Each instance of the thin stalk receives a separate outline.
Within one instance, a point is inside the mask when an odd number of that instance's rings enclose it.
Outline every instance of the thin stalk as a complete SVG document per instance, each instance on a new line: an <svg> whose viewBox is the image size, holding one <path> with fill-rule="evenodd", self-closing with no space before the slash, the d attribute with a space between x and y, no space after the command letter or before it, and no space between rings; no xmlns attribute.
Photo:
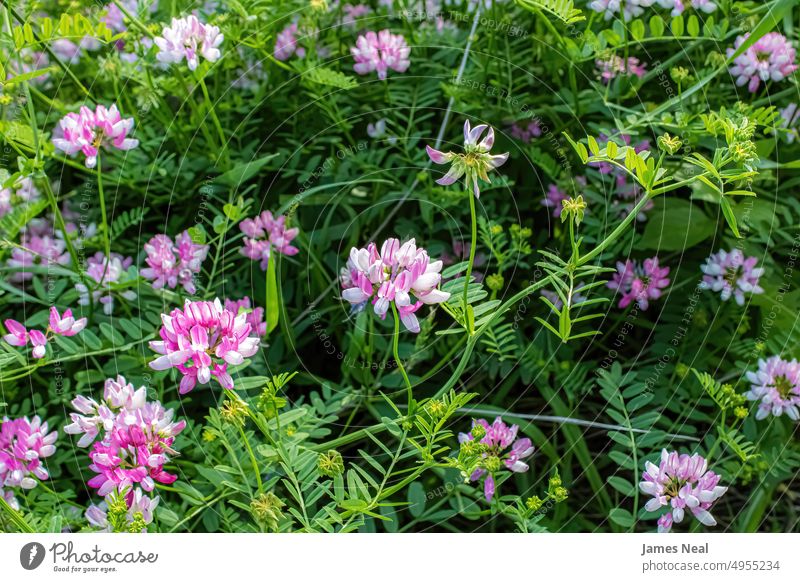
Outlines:
<svg viewBox="0 0 800 582"><path fill-rule="evenodd" d="M473 194L469 192L471 223L471 242L470 251L465 280L463 294L463 298L465 326L471 336L474 331L474 325L472 319L468 317L468 292L473 266L476 251L477 239L477 225L475 203L475 199Z"/></svg>
<svg viewBox="0 0 800 582"><path fill-rule="evenodd" d="M217 132L221 147L220 156L224 156L227 165L230 166L230 161L226 138L214 106L211 101L209 93L203 77L200 75L199 82L203 94L207 109Z"/></svg>
<svg viewBox="0 0 800 582"><path fill-rule="evenodd" d="M29 533L35 533L35 531L27 522L22 515L10 506L3 496L0 496L0 508L11 520L20 532Z"/></svg>
<svg viewBox="0 0 800 582"><path fill-rule="evenodd" d="M263 485L258 465L254 454L248 439L245 433L242 425L238 425L239 432L241 436L246 448L249 455L254 472L256 477L258 489L259 494L263 493Z"/></svg>
<svg viewBox="0 0 800 582"><path fill-rule="evenodd" d="M398 346L399 346L400 320L397 308L393 301L391 304L394 317L393 353L394 358L401 373L404 379L407 389L409 411L411 412L413 400L413 392L411 383L400 358Z"/></svg>

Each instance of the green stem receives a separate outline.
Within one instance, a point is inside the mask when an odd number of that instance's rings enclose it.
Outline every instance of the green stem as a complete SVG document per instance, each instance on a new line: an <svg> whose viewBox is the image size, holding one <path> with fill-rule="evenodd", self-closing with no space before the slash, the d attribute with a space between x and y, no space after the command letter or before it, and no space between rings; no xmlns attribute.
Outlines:
<svg viewBox="0 0 800 582"><path fill-rule="evenodd" d="M413 392L411 383L399 356L399 346L400 320L397 308L393 301L391 304L394 317L393 351L393 355L399 369L404 379L407 389L409 413L412 413Z"/></svg>
<svg viewBox="0 0 800 582"><path fill-rule="evenodd" d="M35 533L35 531L27 522L22 515L10 506L3 496L0 496L0 508L10 519L15 525L20 532L29 533Z"/></svg>
<svg viewBox="0 0 800 582"><path fill-rule="evenodd" d="M218 117L214 106L211 101L209 93L203 77L199 77L199 83L203 94L207 109L215 127L220 141L220 157L224 157L227 165L229 166L230 164L229 154L227 146L227 140Z"/></svg>
<svg viewBox="0 0 800 582"><path fill-rule="evenodd" d="M603 241L578 261L577 266L581 266L587 263L600 254L621 235L624 231L634 220L641 210L651 199L651 194L645 194L628 215Z"/></svg>
<svg viewBox="0 0 800 582"><path fill-rule="evenodd" d="M469 306L468 301L468 290L471 278L477 243L477 225L475 203L475 199L472 193L469 193L471 224L471 242L469 258L466 273L463 293L464 319L465 327L471 336L474 332L474 322L468 315Z"/></svg>
<svg viewBox="0 0 800 582"><path fill-rule="evenodd" d="M239 431L241 436L249 455L254 472L256 477L258 488L259 494L263 493L263 485L258 464L248 439L246 435L242 426L238 424Z"/></svg>

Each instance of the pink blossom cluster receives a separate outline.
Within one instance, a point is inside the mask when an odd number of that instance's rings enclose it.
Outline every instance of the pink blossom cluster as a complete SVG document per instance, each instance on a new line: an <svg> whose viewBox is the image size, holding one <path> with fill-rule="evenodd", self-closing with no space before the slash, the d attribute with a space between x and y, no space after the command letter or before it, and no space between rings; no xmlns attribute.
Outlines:
<svg viewBox="0 0 800 582"><path fill-rule="evenodd" d="M437 289L441 279L442 260L430 262L427 251L416 246L415 238L403 243L392 237L384 242L379 253L375 243L371 243L365 248L352 248L346 267L341 271L342 299L355 306L359 306L372 299L375 314L384 319L392 303L397 308L401 321L410 332L417 333L421 330L415 313L425 304L437 304L449 300L450 294Z"/></svg>
<svg viewBox="0 0 800 582"><path fill-rule="evenodd" d="M57 39L53 41L51 47L54 54L64 61L70 64L77 64L85 51L92 51L100 48L100 42L96 39L90 36L85 36L76 43L66 38Z"/></svg>
<svg viewBox="0 0 800 582"><path fill-rule="evenodd" d="M600 59L596 60L596 65L603 83L607 83L621 75L634 75L639 78L643 78L647 71L645 67L636 57L628 57L627 60L619 56L615 55L607 59Z"/></svg>
<svg viewBox="0 0 800 582"><path fill-rule="evenodd" d="M305 48L299 45L297 40L298 30L298 25L296 22L286 26L277 36L275 47L273 54L276 59L280 61L287 61L291 56L295 55L299 58L304 58L306 54Z"/></svg>
<svg viewBox="0 0 800 582"><path fill-rule="evenodd" d="M603 14L605 20L609 20L613 18L622 10L625 21L641 16L644 12L644 9L652 6L657 0L592 0L588 6L596 12Z"/></svg>
<svg viewBox="0 0 800 582"><path fill-rule="evenodd" d="M661 297L663 289L669 285L670 281L668 277L670 271L670 267L660 267L658 257L652 257L640 263L629 259L624 262L617 262L617 272L613 276L612 280L607 283L608 288L616 290L621 296L618 306L622 309L626 308L634 300L642 311L648 309L650 301Z"/></svg>
<svg viewBox="0 0 800 582"><path fill-rule="evenodd" d="M133 523L136 518L140 518L145 525L152 523L154 512L160 501L159 496L149 497L139 488L134 488L131 493L125 496L126 505L128 506L126 518L129 524ZM108 520L108 505L106 501L102 501L98 504L91 504L85 512L85 516L90 525L94 526L100 532L112 532L111 526ZM143 528L142 533L148 531Z"/></svg>
<svg viewBox="0 0 800 582"><path fill-rule="evenodd" d="M342 7L342 13L343 11L341 22L342 26L349 28L355 28L357 23L357 19L367 16L371 12L371 8L365 4L359 4L353 5L347 4Z"/></svg>
<svg viewBox="0 0 800 582"><path fill-rule="evenodd" d="M71 309L66 309L62 316L53 305L50 309L48 327L43 331L35 329L29 329L18 321L11 319L5 319L4 324L9 333L3 336L3 340L8 344L17 347L24 347L30 342L32 346L32 357L38 359L44 358L46 354L46 347L50 339L57 335L68 337L76 335L86 327L87 319L83 318L76 319L73 315Z"/></svg>
<svg viewBox="0 0 800 582"><path fill-rule="evenodd" d="M483 434L482 438L477 439L480 444L485 446L486 450L482 454L483 461L481 467L476 468L469 477L471 481L477 481L484 477L484 494L487 501L491 501L496 491L494 477L494 472L491 468L493 464L513 472L520 473L529 471L529 465L522 461L533 454L534 448L529 438L517 438L519 427L515 425L507 426L498 415L491 425L484 419L473 420L473 430L469 433L460 433L458 439L460 443L477 440L473 434L476 424L482 428L479 434ZM489 458L494 458L494 462L486 462Z"/></svg>
<svg viewBox="0 0 800 582"><path fill-rule="evenodd" d="M267 328L267 324L265 320L265 310L261 307L252 308L250 297L246 296L238 300L225 299L224 304L225 309L236 315L242 313L246 314L246 321L251 325L251 335L262 337L266 336Z"/></svg>
<svg viewBox="0 0 800 582"><path fill-rule="evenodd" d="M0 185L0 218L12 210L12 208L18 204L29 203L40 199L40 193L36 187L31 177L27 177L19 176L12 182L6 186Z"/></svg>
<svg viewBox="0 0 800 582"><path fill-rule="evenodd" d="M55 147L69 155L73 155L81 151L86 157L85 164L88 168L95 168L101 148L114 148L125 151L138 147L139 141L127 136L132 131L134 122L133 118L123 118L114 103L109 109L99 104L94 111L85 106L81 107L78 113L69 113L60 120L56 133L52 140Z"/></svg>
<svg viewBox="0 0 800 582"><path fill-rule="evenodd" d="M513 123L508 130L511 136L525 143L529 143L533 138L540 137L542 134L541 124L536 119L527 123Z"/></svg>
<svg viewBox="0 0 800 582"><path fill-rule="evenodd" d="M776 81L781 81L790 76L797 69L796 58L796 51L788 39L778 32L770 32L762 37L734 60L729 73L734 77L737 87L747 85L748 90L752 93L756 92L761 82ZM734 47L727 50L727 56L731 57L735 52L745 41L749 34L737 37Z"/></svg>
<svg viewBox="0 0 800 582"><path fill-rule="evenodd" d="M243 220L240 224L240 229L244 234L244 245L240 251L243 255L253 260L260 260L260 268L266 271L270 255L273 250L287 256L292 256L297 254L300 250L290 244L300 231L296 228L286 228L286 217L281 215L276 218L270 211L265 211L254 218Z"/></svg>
<svg viewBox="0 0 800 582"><path fill-rule="evenodd" d="M162 340L149 342L150 348L161 356L150 362L150 367L155 370L177 369L183 375L179 387L180 395L189 392L199 383L205 386L213 375L224 388L232 389L235 383L227 370L227 365L238 365L257 353L260 344L258 336L251 335L252 327L245 312L237 314L223 307L218 298L211 302L186 300L183 309L176 308L168 315L162 314L163 325L159 333Z"/></svg>
<svg viewBox="0 0 800 582"><path fill-rule="evenodd" d="M84 283L78 283L74 286L79 295L79 305L86 306L90 304L90 295L92 300L100 303L103 307L103 312L109 316L113 311L115 294L119 294L124 300L131 301L137 298L137 294L131 289L116 290L115 286L124 281L124 275L133 262L131 257L123 257L117 253L111 253L110 261L103 252L98 252L87 260L86 275L97 284L90 289Z"/></svg>
<svg viewBox="0 0 800 582"><path fill-rule="evenodd" d="M14 419L4 418L0 424L0 494L12 508L19 510L19 506L11 488L32 489L37 485L36 479L45 480L49 478L49 474L42 461L56 452L57 431L48 432L48 422L43 422L37 415L31 419L25 417Z"/></svg>
<svg viewBox="0 0 800 582"><path fill-rule="evenodd" d="M32 267L41 266L69 265L71 261L70 256L66 249L65 241L54 233L50 221L43 219L34 219L28 223L22 233L19 246L12 248L11 255L6 264L10 268L16 271L10 277L11 281L22 282L33 278Z"/></svg>
<svg viewBox="0 0 800 582"><path fill-rule="evenodd" d="M659 466L647 461L639 487L642 492L653 497L644 505L647 511L656 511L661 507L669 507L670 511L659 520L659 532L669 532L673 523L681 523L687 510L704 525L711 526L716 525L716 521L709 512L714 502L726 492L727 488L718 485L720 476L707 469L707 460L698 454L691 456L663 449Z"/></svg>
<svg viewBox="0 0 800 582"><path fill-rule="evenodd" d="M758 365L758 370L754 372L747 372L746 377L751 384L750 390L745 395L750 400L759 403L755 418L761 420L771 414L777 417L784 414L794 421L800 420L800 363L794 359L790 361L785 360L778 356L773 356L765 360L759 358Z"/></svg>
<svg viewBox="0 0 800 582"><path fill-rule="evenodd" d="M355 60L354 71L361 75L377 72L379 80L386 80L389 68L401 74L406 71L410 65L409 55L411 50L402 35L395 35L386 29L377 33L370 31L358 37L355 47L351 47L351 53Z"/></svg>
<svg viewBox="0 0 800 582"><path fill-rule="evenodd" d="M70 414L72 423L64 427L65 434L82 435L77 443L80 448L93 445L89 455L91 463L88 467L97 474L86 483L97 490L98 495L105 497L111 494L121 494L125 496L130 513L145 513L145 523L152 520L151 514L159 500L147 498L141 491L152 492L156 483L171 484L177 479L176 475L166 472L164 466L175 453L173 446L175 438L186 426L186 421L173 421L175 411L165 409L159 401L147 402L146 387L135 388L122 376L106 379L102 401L80 395L73 399L72 405L76 412ZM90 508L86 515L92 524L105 528L103 507Z"/></svg>
<svg viewBox="0 0 800 582"><path fill-rule="evenodd" d="M224 38L218 27L201 22L196 16L190 15L182 18L173 18L169 26L164 26L161 36L155 37L154 41L159 50L156 57L160 62L169 63L180 63L185 59L189 70L193 71L199 66L199 56L210 62L216 62L221 56L221 52L218 47L222 44Z"/></svg>
<svg viewBox="0 0 800 582"><path fill-rule="evenodd" d="M144 250L147 256L145 260L147 266L140 271L141 276L151 281L154 289L168 288L173 290L179 283L188 294L196 294L195 276L201 272L202 264L206 257L209 249L208 245L194 243L188 231L184 231L174 239L164 234L155 235L144 246Z"/></svg>
<svg viewBox="0 0 800 582"><path fill-rule="evenodd" d="M764 291L759 285L759 280L765 269L756 267L757 257L753 256L746 258L740 249L736 248L728 252L721 250L707 258L701 269L704 274L703 279L699 285L701 289L708 289L720 293L721 300L726 301L733 296L737 304L744 305L744 293L760 294Z"/></svg>

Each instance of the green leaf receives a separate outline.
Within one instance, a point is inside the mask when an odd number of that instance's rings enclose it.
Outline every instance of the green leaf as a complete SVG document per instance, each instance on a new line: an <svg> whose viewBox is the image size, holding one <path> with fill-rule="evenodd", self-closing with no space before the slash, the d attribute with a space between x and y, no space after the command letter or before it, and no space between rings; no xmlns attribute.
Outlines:
<svg viewBox="0 0 800 582"><path fill-rule="evenodd" d="M408 509L412 516L416 518L423 514L426 506L426 494L423 486L420 482L416 481L409 486L407 498L409 505Z"/></svg>
<svg viewBox="0 0 800 582"><path fill-rule="evenodd" d="M633 515L628 510L621 508L614 508L609 513L609 519L614 523L624 528L631 528L635 522Z"/></svg>
<svg viewBox="0 0 800 582"><path fill-rule="evenodd" d="M215 181L224 184L233 188L237 187L257 174L267 162L279 155L275 153L250 161L241 163L237 165L232 169L219 176Z"/></svg>
<svg viewBox="0 0 800 582"><path fill-rule="evenodd" d="M267 325L267 337L276 328L279 322L280 312L278 283L277 276L276 258L278 253L272 249L268 263L266 273L265 317Z"/></svg>

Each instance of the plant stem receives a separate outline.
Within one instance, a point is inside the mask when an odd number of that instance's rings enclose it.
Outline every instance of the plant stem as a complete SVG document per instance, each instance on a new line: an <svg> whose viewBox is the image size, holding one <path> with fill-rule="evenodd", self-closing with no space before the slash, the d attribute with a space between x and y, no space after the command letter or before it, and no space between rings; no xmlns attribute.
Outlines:
<svg viewBox="0 0 800 582"><path fill-rule="evenodd" d="M256 477L258 489L259 494L263 492L263 485L258 464L248 439L246 435L242 426L238 424L239 431L241 436L249 455L254 472Z"/></svg>
<svg viewBox="0 0 800 582"><path fill-rule="evenodd" d="M469 194L471 222L471 242L469 258L466 273L463 293L464 319L465 327L471 336L474 332L474 323L468 315L469 306L468 301L468 290L471 278L477 243L477 225L475 203L474 195L470 192Z"/></svg>
<svg viewBox="0 0 800 582"><path fill-rule="evenodd" d="M391 304L394 317L393 351L393 355L399 369L404 379L407 389L409 412L412 413L413 392L411 383L399 356L399 351L398 347L399 343L400 324L400 320L397 308L393 301Z"/></svg>
<svg viewBox="0 0 800 582"><path fill-rule="evenodd" d="M199 82L204 98L208 112L211 117L217 132L220 143L220 157L223 157L228 167L230 166L229 152L227 146L227 140L218 117L214 106L211 101L210 95L203 77L200 75Z"/></svg>
<svg viewBox="0 0 800 582"><path fill-rule="evenodd" d="M21 532L28 533L35 533L35 531L27 522L22 515L10 506L3 496L0 496L0 509L5 513Z"/></svg>

